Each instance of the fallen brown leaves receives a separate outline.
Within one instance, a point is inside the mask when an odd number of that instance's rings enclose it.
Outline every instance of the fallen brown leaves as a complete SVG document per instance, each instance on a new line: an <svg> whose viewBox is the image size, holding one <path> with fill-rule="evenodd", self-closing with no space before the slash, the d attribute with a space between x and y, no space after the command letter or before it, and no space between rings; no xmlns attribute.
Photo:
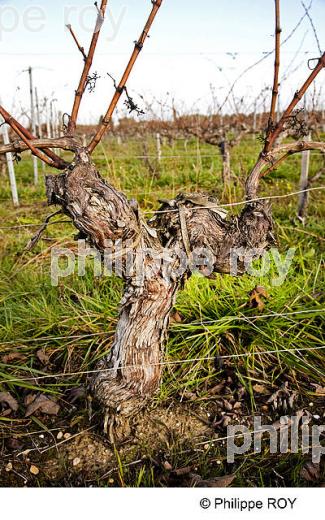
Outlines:
<svg viewBox="0 0 325 520"><path fill-rule="evenodd" d="M256 286L249 294L249 301L248 306L251 308L257 308L258 311L261 312L264 310L265 306L263 299L268 299L269 295L266 290L263 286Z"/></svg>
<svg viewBox="0 0 325 520"><path fill-rule="evenodd" d="M48 415L57 415L60 408L58 404L53 400L44 395L38 395L29 394L25 399L25 406L27 406L25 414L25 417L28 417L32 415L37 411L41 412Z"/></svg>
<svg viewBox="0 0 325 520"><path fill-rule="evenodd" d="M281 387L281 388L274 392L266 403L271 405L274 410L281 410L285 412L293 409L294 404L297 399L297 392L293 391L289 388L289 383L285 382Z"/></svg>
<svg viewBox="0 0 325 520"><path fill-rule="evenodd" d="M164 461L163 466L165 470L169 472L169 478L172 483L188 487L218 487L222 488L229 487L235 479L235 473L211 478L212 479L205 479L201 477L198 473L194 472L194 466L187 466L179 468L173 468L171 464L167 461Z"/></svg>
<svg viewBox="0 0 325 520"><path fill-rule="evenodd" d="M3 410L1 414L2 416L6 416L10 414L13 411L17 411L19 406L17 400L8 392L0 392L0 405L5 405Z"/></svg>
<svg viewBox="0 0 325 520"><path fill-rule="evenodd" d="M316 394L318 395L325 396L325 387L320 386L322 385L312 383L311 386L314 387L315 391Z"/></svg>
<svg viewBox="0 0 325 520"><path fill-rule="evenodd" d="M22 361L22 362L26 360L26 356L18 352L12 351L14 352L9 352L9 353L2 356L1 359L2 363L7 364L9 364L13 362L14 361Z"/></svg>
<svg viewBox="0 0 325 520"><path fill-rule="evenodd" d="M312 482L319 480L321 476L320 471L320 465L319 463L315 463L311 461L307 461L303 467L301 468L300 475L303 479L307 481Z"/></svg>

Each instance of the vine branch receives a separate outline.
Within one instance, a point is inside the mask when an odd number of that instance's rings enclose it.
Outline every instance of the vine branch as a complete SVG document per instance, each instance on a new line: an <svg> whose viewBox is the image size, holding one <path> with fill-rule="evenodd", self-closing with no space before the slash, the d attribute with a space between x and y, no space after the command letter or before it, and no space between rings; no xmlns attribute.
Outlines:
<svg viewBox="0 0 325 520"><path fill-rule="evenodd" d="M90 69L92 65L95 52L98 40L103 23L107 6L108 0L102 0L100 8L98 10L98 14L95 27L87 56L86 57L83 70L81 76L78 87L75 93L74 103L68 125L67 134L69 136L73 136L75 132L76 128L76 124L81 103L83 95L85 91L87 84ZM95 5L97 8L97 1Z"/></svg>
<svg viewBox="0 0 325 520"><path fill-rule="evenodd" d="M26 147L25 149L30 149L32 153L42 161L52 167L63 170L68 164L64 161L52 151L44 149L39 149L34 146L35 137L1 106L0 107L0 114L6 122L12 129L21 139ZM17 148L14 152L18 153Z"/></svg>
<svg viewBox="0 0 325 520"><path fill-rule="evenodd" d="M87 56L86 54L83 46L81 46L72 28L71 24L67 24L66 26L75 42L78 48L78 49L82 55L85 61L87 60Z"/></svg>
<svg viewBox="0 0 325 520"><path fill-rule="evenodd" d="M275 50L274 73L274 77L272 93L270 113L269 117L268 126L269 131L271 131L273 124L274 126L276 108L276 104L278 96L279 84L279 79L280 57L280 47L281 43L280 38L281 33L280 20L280 0L275 0Z"/></svg>
<svg viewBox="0 0 325 520"><path fill-rule="evenodd" d="M68 151L76 152L80 147L80 143L72 138L66 137L51 139L44 138L31 140L27 144L25 140L19 141L14 141L9 144L0 146L0 154L5 154L10 152L15 153L20 153L30 149L30 144L32 144L35 149L40 150L51 148L56 149L60 149ZM65 165L63 169L69 165L66 162ZM46 150L47 152L50 150Z"/></svg>
<svg viewBox="0 0 325 520"><path fill-rule="evenodd" d="M127 65L123 75L116 89L107 111L95 135L88 146L88 152L91 154L99 143L105 133L111 122L112 116L123 92L125 91L126 84L138 57L148 36L148 33L151 27L159 9L162 3L162 0L151 1L153 5L151 12L139 39L135 42L135 46L130 59Z"/></svg>
<svg viewBox="0 0 325 520"><path fill-rule="evenodd" d="M267 136L262 154L267 154L272 148L276 140L279 136L283 129L285 123L288 119L299 102L311 84L315 79L319 73L325 66L325 52L324 54L320 57L316 66L313 70L300 89L296 91L292 100L285 111L277 124L271 132Z"/></svg>

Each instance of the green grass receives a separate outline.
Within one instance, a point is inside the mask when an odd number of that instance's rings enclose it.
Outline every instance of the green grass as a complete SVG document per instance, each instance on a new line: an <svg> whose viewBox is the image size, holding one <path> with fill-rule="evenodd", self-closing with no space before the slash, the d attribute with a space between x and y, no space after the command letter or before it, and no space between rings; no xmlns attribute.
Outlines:
<svg viewBox="0 0 325 520"><path fill-rule="evenodd" d="M167 408L181 402L198 414L212 413L215 398L209 392L221 379L231 377L233 392L239 385L245 389L245 415L250 416L260 411L266 399L254 391L254 385L263 384L271 394L287 380L298 395L297 407L303 408L314 402L312 412L322 415L323 406L311 383L324 385L324 351L316 348L324 345L324 275L322 230L325 216L325 192L316 190L310 194L307 224L303 227L296 219L297 197L273 200L273 211L279 248L283 255L291 246L297 249L287 277L281 286L271 285L277 269L273 263L269 274L260 278L220 276L211 281L197 275L188 280L175 303L183 321L171 324L163 382L152 406ZM87 384L87 371L94 369L97 360L109 350L116 325L118 304L122 293L122 283L114 277L93 278L90 264L85 277L70 275L53 288L50 278L50 247L54 244L73 247L74 228L68 223L49 226L39 243L31 252L23 253L24 247L37 227L19 226L42 223L51 210L46 206L43 182L34 188L31 162L27 156L16 168L21 207L12 209L8 180L1 177L0 242L1 264L0 299L0 391L9 391L19 400L20 410L11 422L8 417L0 417L0 434L5 440L13 435L31 438L30 432L40 428L45 431L73 424L74 431L90 426L85 405L68 412L63 403L60 418L24 419L22 401L28 393L38 391L59 397L64 404L68 389ZM181 191L209 190L222 197L220 157L213 147L189 141L186 152L183 141L177 141L173 148L163 145L163 159L155 175L150 174L141 158L134 158L143 154L141 143L133 141L120 145L109 138L94 158L102 175L139 202L142 209L148 211L157 207L159 198L171 198ZM195 466L204 479L236 470L234 485L307 485L300 477L300 468L306 458L300 454L270 455L265 445L262 454L245 454L230 469L225 460L225 446L220 442L206 450L195 450L191 443L175 442L165 447L165 455L173 467ZM156 464L157 453L144 443L133 448L118 461L115 484L140 486L170 485L166 471ZM261 195L280 195L298 190L300 158L295 155L263 181ZM244 174L253 164L259 149L259 142L250 139L233 150L232 161L235 182L225 202L243 200ZM269 294L262 314L248 307L249 293L256 285L263 285ZM322 167L321 156L311 153L311 176ZM36 354L42 348L50 358L50 366L43 366ZM17 352L22 356L18 360L3 362L4 356ZM232 356L217 367L214 357ZM144 455L143 463L128 466L129 462ZM91 481L99 485L109 485L107 478ZM152 140L149 149L154 156L156 146ZM49 378L48 374L67 374L63 377ZM176 363L184 359L193 361L184 364ZM324 176L317 182L324 186ZM195 396L189 402L187 395ZM76 482L71 475L69 482Z"/></svg>

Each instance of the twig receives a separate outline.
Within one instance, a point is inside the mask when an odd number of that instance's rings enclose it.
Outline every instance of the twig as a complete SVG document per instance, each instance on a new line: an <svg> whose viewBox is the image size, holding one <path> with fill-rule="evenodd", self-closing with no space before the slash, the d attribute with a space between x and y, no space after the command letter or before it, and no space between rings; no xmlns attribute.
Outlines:
<svg viewBox="0 0 325 520"><path fill-rule="evenodd" d="M278 96L279 82L280 55L280 37L281 33L280 20L280 0L275 0L275 52L274 73L274 77L272 93L271 104L268 126L270 132L275 120L276 104Z"/></svg>
<svg viewBox="0 0 325 520"><path fill-rule="evenodd" d="M75 134L77 120L81 102L87 83L90 69L92 65L95 52L101 28L103 24L104 19L108 0L102 0L100 9L97 8L98 12L96 23L89 49L88 54L86 58L78 87L75 94L75 97L70 119L68 125L67 135L71 136ZM94 5L97 7L97 1Z"/></svg>
<svg viewBox="0 0 325 520"><path fill-rule="evenodd" d="M219 108L219 113L227 102L234 89L236 85L243 76L248 72L257 66L274 53L274 50L272 50L263 55L261 58L243 70L239 75L234 81L231 86ZM304 13L295 26L289 34L283 41L281 45L282 46L289 41L301 24L307 15L308 14ZM312 0L307 8L307 13L312 5Z"/></svg>
<svg viewBox="0 0 325 520"><path fill-rule="evenodd" d="M314 34L318 49L319 53L322 54L320 43L316 29L311 16L309 12L309 10L306 6L303 1L301 3L309 20Z"/></svg>
<svg viewBox="0 0 325 520"><path fill-rule="evenodd" d="M37 244L40 239L42 234L46 229L51 219L52 218L57 215L62 213L62 209L57 211L47 216L44 222L39 229L29 241L24 250L25 251L30 251Z"/></svg>
<svg viewBox="0 0 325 520"><path fill-rule="evenodd" d="M325 66L325 52L319 59L318 63L300 89L296 91L292 100L276 125L271 131L267 133L263 149L258 159L246 181L246 196L248 200L256 198L259 182L260 179L265 166L269 166L269 163L272 162L272 155L271 153L277 139L283 130L285 123L287 122L296 106L319 73ZM303 151L309 149L307 143L299 142L291 148L292 152L289 154ZM317 143L317 149L324 149L324 143ZM289 145L289 149L286 150L286 155L288 154L291 145ZM274 168L274 163L269 170L270 171ZM276 164L283 161L278 160Z"/></svg>
<svg viewBox="0 0 325 520"><path fill-rule="evenodd" d="M325 66L325 53L319 58L317 65L313 70L309 76L300 89L296 91L292 100L279 121L272 132L270 132L266 139L264 148L262 154L267 154L272 148L276 140L279 136L283 129L285 123L288 119L296 106L302 98L305 93L309 87L315 79L319 73Z"/></svg>
<svg viewBox="0 0 325 520"><path fill-rule="evenodd" d="M84 50L84 47L81 46L72 28L71 24L67 24L66 26L73 38L79 50L83 56L83 57L85 61L87 60L87 56Z"/></svg>
<svg viewBox="0 0 325 520"><path fill-rule="evenodd" d="M88 146L88 150L90 154L92 153L101 140L111 122L111 119L118 102L125 89L127 81L138 57L143 47L145 41L148 36L148 33L159 9L163 1L161 0L152 1L153 7L144 28L138 41L135 42L135 46L133 52L122 77L116 89L108 109L95 135Z"/></svg>

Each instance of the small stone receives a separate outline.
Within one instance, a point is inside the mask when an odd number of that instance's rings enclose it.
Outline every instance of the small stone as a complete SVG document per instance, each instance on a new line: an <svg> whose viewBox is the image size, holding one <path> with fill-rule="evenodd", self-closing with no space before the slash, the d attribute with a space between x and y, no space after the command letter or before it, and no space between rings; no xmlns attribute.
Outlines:
<svg viewBox="0 0 325 520"><path fill-rule="evenodd" d="M76 457L73 461L73 465L74 467L80 464L81 460L80 458Z"/></svg>
<svg viewBox="0 0 325 520"><path fill-rule="evenodd" d="M6 465L5 469L7 473L8 472L12 471L13 467L12 463L10 462Z"/></svg>
<svg viewBox="0 0 325 520"><path fill-rule="evenodd" d="M109 484L113 484L114 483L114 479L112 478L111 478L108 480Z"/></svg>
<svg viewBox="0 0 325 520"><path fill-rule="evenodd" d="M61 440L63 437L63 432L61 431L59 432L58 432L57 436L57 440Z"/></svg>
<svg viewBox="0 0 325 520"><path fill-rule="evenodd" d="M71 434L69 433L65 433L63 437L64 437L65 440L69 439L71 436Z"/></svg>
<svg viewBox="0 0 325 520"><path fill-rule="evenodd" d="M30 468L30 470L29 470L31 474L35 475L35 476L39 474L39 470L37 466L33 465L31 465Z"/></svg>
<svg viewBox="0 0 325 520"><path fill-rule="evenodd" d="M314 403L312 402L310 402L309 405L309 407L313 407Z"/></svg>

